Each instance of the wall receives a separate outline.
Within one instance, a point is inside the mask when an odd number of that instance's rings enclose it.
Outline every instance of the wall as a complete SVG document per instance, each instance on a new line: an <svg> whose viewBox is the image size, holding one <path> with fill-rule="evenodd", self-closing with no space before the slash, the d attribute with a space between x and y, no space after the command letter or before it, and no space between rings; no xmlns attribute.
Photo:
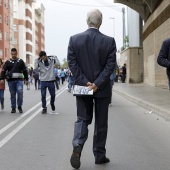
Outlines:
<svg viewBox="0 0 170 170"><path fill-rule="evenodd" d="M143 43L144 55L144 83L145 83L152 86L156 86L164 88L168 88L167 82L166 69L162 67L157 64L157 57L162 44L163 40L167 38L170 38L170 18L168 18L170 15L167 17L167 13L163 13L170 4L170 1L164 0L160 5L148 19L145 24L143 28L143 32L146 36L146 32L150 30L147 28L153 29L153 30L148 36L144 37ZM165 21L165 17L166 15L167 19ZM157 27L154 26L157 25ZM152 28L156 27L155 28L155 29Z"/></svg>
<svg viewBox="0 0 170 170"><path fill-rule="evenodd" d="M127 65L127 75L126 82L129 83L139 83L143 82L143 75L144 71L143 62L143 49L140 47L132 47L128 48L122 52L121 53L121 57L119 61L121 68L125 62Z"/></svg>

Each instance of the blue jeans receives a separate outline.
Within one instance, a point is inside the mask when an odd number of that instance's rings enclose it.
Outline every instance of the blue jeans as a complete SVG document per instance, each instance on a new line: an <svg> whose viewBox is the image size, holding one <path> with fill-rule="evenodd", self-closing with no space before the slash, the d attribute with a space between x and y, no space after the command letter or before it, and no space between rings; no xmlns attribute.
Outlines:
<svg viewBox="0 0 170 170"><path fill-rule="evenodd" d="M41 95L42 105L43 110L44 109L48 108L46 106L46 93L47 87L51 96L50 104L54 104L55 100L55 88L54 81L41 81Z"/></svg>
<svg viewBox="0 0 170 170"><path fill-rule="evenodd" d="M0 89L0 104L3 105L4 105L4 89Z"/></svg>
<svg viewBox="0 0 170 170"><path fill-rule="evenodd" d="M74 78L73 77L69 77L68 80L68 89L70 92L72 87L74 84Z"/></svg>
<svg viewBox="0 0 170 170"><path fill-rule="evenodd" d="M17 104L18 106L22 106L23 102L23 81L21 80L10 80L12 81L8 81L8 84L11 97L11 106L12 108L16 108L16 93L17 95Z"/></svg>

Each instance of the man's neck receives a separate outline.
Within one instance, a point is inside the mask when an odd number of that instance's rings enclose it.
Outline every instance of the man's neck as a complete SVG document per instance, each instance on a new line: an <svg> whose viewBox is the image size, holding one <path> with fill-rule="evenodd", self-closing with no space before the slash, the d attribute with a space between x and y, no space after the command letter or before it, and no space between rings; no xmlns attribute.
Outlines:
<svg viewBox="0 0 170 170"><path fill-rule="evenodd" d="M99 30L98 28L94 27L87 27L90 29L91 28Z"/></svg>
<svg viewBox="0 0 170 170"><path fill-rule="evenodd" d="M13 60L17 60L17 58L10 58Z"/></svg>

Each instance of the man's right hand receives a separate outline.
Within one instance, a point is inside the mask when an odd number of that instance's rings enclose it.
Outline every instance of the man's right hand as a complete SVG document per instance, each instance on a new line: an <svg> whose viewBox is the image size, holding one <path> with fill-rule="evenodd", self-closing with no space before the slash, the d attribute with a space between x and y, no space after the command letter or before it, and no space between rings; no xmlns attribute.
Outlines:
<svg viewBox="0 0 170 170"><path fill-rule="evenodd" d="M98 88L94 83L88 82L87 85L91 91L92 89L94 93L95 92L96 92Z"/></svg>

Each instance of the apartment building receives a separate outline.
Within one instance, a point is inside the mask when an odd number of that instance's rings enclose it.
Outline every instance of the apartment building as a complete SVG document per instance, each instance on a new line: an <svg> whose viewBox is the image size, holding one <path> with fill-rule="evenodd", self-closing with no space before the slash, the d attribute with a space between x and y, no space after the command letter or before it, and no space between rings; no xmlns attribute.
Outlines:
<svg viewBox="0 0 170 170"><path fill-rule="evenodd" d="M10 11L9 0L0 0L0 58L2 58L2 60L6 60L7 59L9 55L10 43L10 23L9 25Z"/></svg>
<svg viewBox="0 0 170 170"><path fill-rule="evenodd" d="M44 49L44 12L45 8L42 4L38 5L35 0L13 0L14 2L13 18L14 26L13 24L14 32L14 36L13 38L15 46L18 50L19 54L19 57L23 59L28 66L33 66L35 57L37 56L39 51Z"/></svg>
<svg viewBox="0 0 170 170"><path fill-rule="evenodd" d="M35 26L34 24L35 28L35 40L34 38L35 44L35 55L37 56L39 55L39 51L43 50L45 47L45 38L44 34L45 30L44 25L44 12L45 8L44 8L43 4L40 4L34 3L34 18L35 22L34 20Z"/></svg>
<svg viewBox="0 0 170 170"><path fill-rule="evenodd" d="M36 57L37 57L40 50L44 50L45 47L44 42L45 44L44 29L44 12L45 8L44 8L43 4L37 4L36 0L0 0L0 58L3 58L3 60L7 60L10 56L10 49L14 47L18 50L18 57L24 60L27 66L30 67L34 65L34 61Z"/></svg>

